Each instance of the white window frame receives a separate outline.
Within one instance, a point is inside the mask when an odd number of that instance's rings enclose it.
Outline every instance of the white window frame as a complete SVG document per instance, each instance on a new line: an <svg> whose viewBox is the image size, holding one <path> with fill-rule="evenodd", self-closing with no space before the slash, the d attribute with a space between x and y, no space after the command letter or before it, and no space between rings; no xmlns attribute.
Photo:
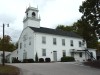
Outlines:
<svg viewBox="0 0 100 75"><path fill-rule="evenodd" d="M53 38L53 45L56 45L57 43L57 39L55 38Z"/></svg>
<svg viewBox="0 0 100 75"><path fill-rule="evenodd" d="M46 56L46 49L42 49L42 56Z"/></svg>
<svg viewBox="0 0 100 75"><path fill-rule="evenodd" d="M79 41L79 47L82 47L82 43L83 42Z"/></svg>
<svg viewBox="0 0 100 75"><path fill-rule="evenodd" d="M65 39L62 39L62 45L65 46Z"/></svg>
<svg viewBox="0 0 100 75"><path fill-rule="evenodd" d="M44 36L42 36L42 44L46 44L46 37Z"/></svg>
<svg viewBox="0 0 100 75"><path fill-rule="evenodd" d="M70 40L70 46L74 47L72 46L74 46L73 40Z"/></svg>

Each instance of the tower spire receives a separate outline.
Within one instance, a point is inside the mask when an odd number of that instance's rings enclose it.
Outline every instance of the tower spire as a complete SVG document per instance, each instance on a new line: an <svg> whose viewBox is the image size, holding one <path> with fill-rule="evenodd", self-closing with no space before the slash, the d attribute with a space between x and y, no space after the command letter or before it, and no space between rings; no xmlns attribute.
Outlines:
<svg viewBox="0 0 100 75"><path fill-rule="evenodd" d="M31 4L29 2L29 7L31 7Z"/></svg>
<svg viewBox="0 0 100 75"><path fill-rule="evenodd" d="M28 9L27 7L25 14L26 12L26 17L23 19L24 27L25 28L28 26L39 28L40 26L40 17L38 15L38 9L34 7L32 7L29 5Z"/></svg>

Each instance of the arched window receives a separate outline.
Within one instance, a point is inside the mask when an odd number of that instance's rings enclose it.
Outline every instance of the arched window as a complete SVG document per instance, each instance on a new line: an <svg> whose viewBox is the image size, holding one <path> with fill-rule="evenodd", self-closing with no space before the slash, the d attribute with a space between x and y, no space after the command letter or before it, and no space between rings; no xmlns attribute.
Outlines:
<svg viewBox="0 0 100 75"><path fill-rule="evenodd" d="M32 17L35 17L36 16L35 12L32 12Z"/></svg>

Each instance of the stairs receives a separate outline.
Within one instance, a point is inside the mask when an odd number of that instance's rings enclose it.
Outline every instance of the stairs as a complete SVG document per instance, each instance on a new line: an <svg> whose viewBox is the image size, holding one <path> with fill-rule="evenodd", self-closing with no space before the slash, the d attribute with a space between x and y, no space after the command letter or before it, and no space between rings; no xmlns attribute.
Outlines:
<svg viewBox="0 0 100 75"><path fill-rule="evenodd" d="M89 50L87 48L85 51L87 55L88 53L88 55L92 61L96 60L93 56L91 52L87 51Z"/></svg>

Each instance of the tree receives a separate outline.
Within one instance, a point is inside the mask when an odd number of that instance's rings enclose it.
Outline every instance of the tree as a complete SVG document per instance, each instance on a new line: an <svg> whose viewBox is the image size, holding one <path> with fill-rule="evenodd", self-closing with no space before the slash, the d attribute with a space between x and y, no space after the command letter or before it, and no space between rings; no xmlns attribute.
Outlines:
<svg viewBox="0 0 100 75"><path fill-rule="evenodd" d="M80 19L81 20L79 20L75 23L73 24L74 30L75 30L77 34L81 35L83 38L84 39L85 39L87 43L87 47L90 48L97 48L97 42L98 44L97 37L95 36L93 36L93 32L91 27L84 19L84 21Z"/></svg>
<svg viewBox="0 0 100 75"><path fill-rule="evenodd" d="M74 31L74 27L73 26L69 26L65 25L67 26L61 25L59 25L55 28L57 29L65 31Z"/></svg>
<svg viewBox="0 0 100 75"><path fill-rule="evenodd" d="M82 16L82 20L86 20L88 24L92 27L93 31L94 31L98 34L100 35L100 22L99 24L100 20L100 0L87 0L83 2L82 7L81 5L79 10L83 15Z"/></svg>
<svg viewBox="0 0 100 75"><path fill-rule="evenodd" d="M12 43L11 42L11 37L7 35L5 35L4 38L4 50L7 51L12 51L16 49L15 45ZM1 38L0 43L0 50L3 50L3 38Z"/></svg>
<svg viewBox="0 0 100 75"><path fill-rule="evenodd" d="M59 25L55 28L58 29L65 31L69 31L74 32L78 34L84 38L82 39L85 39L87 43L87 47L90 48L97 48L98 44L97 37L92 35L95 34L92 30L91 26L88 24L86 20L83 20L81 19L79 20L72 25L72 26Z"/></svg>
<svg viewBox="0 0 100 75"><path fill-rule="evenodd" d="M38 62L38 54L36 53L35 57L35 61Z"/></svg>
<svg viewBox="0 0 100 75"><path fill-rule="evenodd" d="M89 33L86 33L85 32L85 36L86 38L86 34L88 35L87 40L88 46L92 48L97 48L97 42L98 44L97 40L98 42L97 35L99 35L100 37L100 0L87 0L83 2L79 9L79 11L83 14L81 18L81 21L84 22L85 28L89 28Z"/></svg>

